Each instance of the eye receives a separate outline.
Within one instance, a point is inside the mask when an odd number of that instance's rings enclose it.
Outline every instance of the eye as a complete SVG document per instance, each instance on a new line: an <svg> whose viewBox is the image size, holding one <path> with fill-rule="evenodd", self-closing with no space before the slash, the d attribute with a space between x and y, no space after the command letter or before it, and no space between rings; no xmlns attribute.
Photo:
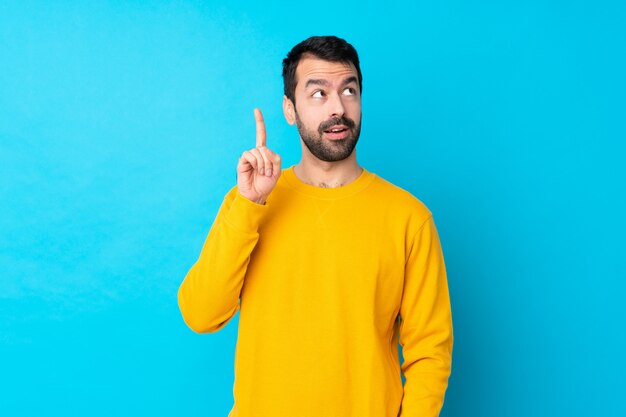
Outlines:
<svg viewBox="0 0 626 417"><path fill-rule="evenodd" d="M347 95L355 95L356 93L355 89L351 87L347 87L349 88L344 89L344 94Z"/></svg>
<svg viewBox="0 0 626 417"><path fill-rule="evenodd" d="M323 98L324 96L324 92L320 90L316 90L312 95L312 97L317 98Z"/></svg>

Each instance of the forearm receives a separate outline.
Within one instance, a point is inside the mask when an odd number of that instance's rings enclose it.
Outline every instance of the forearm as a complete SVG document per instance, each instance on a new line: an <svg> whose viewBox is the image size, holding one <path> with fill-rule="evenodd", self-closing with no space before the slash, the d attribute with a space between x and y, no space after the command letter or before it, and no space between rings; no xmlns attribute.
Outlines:
<svg viewBox="0 0 626 417"><path fill-rule="evenodd" d="M402 369L406 379L400 417L438 417L443 404L451 369L452 335L452 330L447 331L442 328L439 332L423 338L421 342L411 346L405 344L403 351L405 359Z"/></svg>
<svg viewBox="0 0 626 417"><path fill-rule="evenodd" d="M407 261L404 292L401 310L402 320L400 330L400 335L404 360L402 371L406 377L401 417L437 417L441 411L451 369L453 341L453 333L451 307L448 289L446 270L437 232L432 218L427 220L415 238L413 249Z"/></svg>
<svg viewBox="0 0 626 417"><path fill-rule="evenodd" d="M223 327L237 311L239 306L239 299L250 256L258 240L258 225L268 207L251 202L235 191L227 196L205 242L198 260L189 271L178 292L179 307L185 321L190 328L199 333L214 332Z"/></svg>

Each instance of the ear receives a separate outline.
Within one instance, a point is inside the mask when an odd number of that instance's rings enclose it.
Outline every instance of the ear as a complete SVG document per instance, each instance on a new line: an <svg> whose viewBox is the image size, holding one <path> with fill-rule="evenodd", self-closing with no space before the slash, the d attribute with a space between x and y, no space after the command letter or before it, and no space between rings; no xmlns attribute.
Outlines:
<svg viewBox="0 0 626 417"><path fill-rule="evenodd" d="M283 101L283 109L284 115L286 120L289 125L293 125L294 124L296 120L295 115L295 108L293 102L286 96L284 96Z"/></svg>

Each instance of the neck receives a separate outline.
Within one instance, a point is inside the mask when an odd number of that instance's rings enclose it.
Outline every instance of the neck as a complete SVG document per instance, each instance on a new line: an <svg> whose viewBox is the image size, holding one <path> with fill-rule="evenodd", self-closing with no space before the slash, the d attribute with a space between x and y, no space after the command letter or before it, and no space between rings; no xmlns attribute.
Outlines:
<svg viewBox="0 0 626 417"><path fill-rule="evenodd" d="M331 162L322 161L310 155L303 154L301 161L294 167L294 172L299 179L303 182L310 185L326 188L334 188L344 186L352 182L357 179L363 170L358 164L356 160L356 149L349 157L341 161Z"/></svg>

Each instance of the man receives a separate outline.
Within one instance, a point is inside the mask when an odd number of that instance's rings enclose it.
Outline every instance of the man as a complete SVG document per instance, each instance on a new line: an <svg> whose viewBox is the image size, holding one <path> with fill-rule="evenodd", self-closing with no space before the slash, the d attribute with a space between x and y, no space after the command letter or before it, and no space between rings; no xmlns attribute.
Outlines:
<svg viewBox="0 0 626 417"><path fill-rule="evenodd" d="M422 417L439 415L450 373L453 339L451 313L444 259L431 212L417 198L357 165L355 149L360 133L362 78L357 53L351 45L337 37L312 37L295 46L283 61L284 94L283 109L288 124L296 124L302 142L302 160L296 165L281 171L281 158L267 147L264 123L260 110L256 109L256 147L242 153L237 169L237 185L226 195L199 257L179 289L179 305L186 323L198 333L219 331L240 309L240 319L235 361L234 405L228 417ZM397 348L398 338L403 348L404 363L400 366ZM403 388L400 371L407 378Z"/></svg>

